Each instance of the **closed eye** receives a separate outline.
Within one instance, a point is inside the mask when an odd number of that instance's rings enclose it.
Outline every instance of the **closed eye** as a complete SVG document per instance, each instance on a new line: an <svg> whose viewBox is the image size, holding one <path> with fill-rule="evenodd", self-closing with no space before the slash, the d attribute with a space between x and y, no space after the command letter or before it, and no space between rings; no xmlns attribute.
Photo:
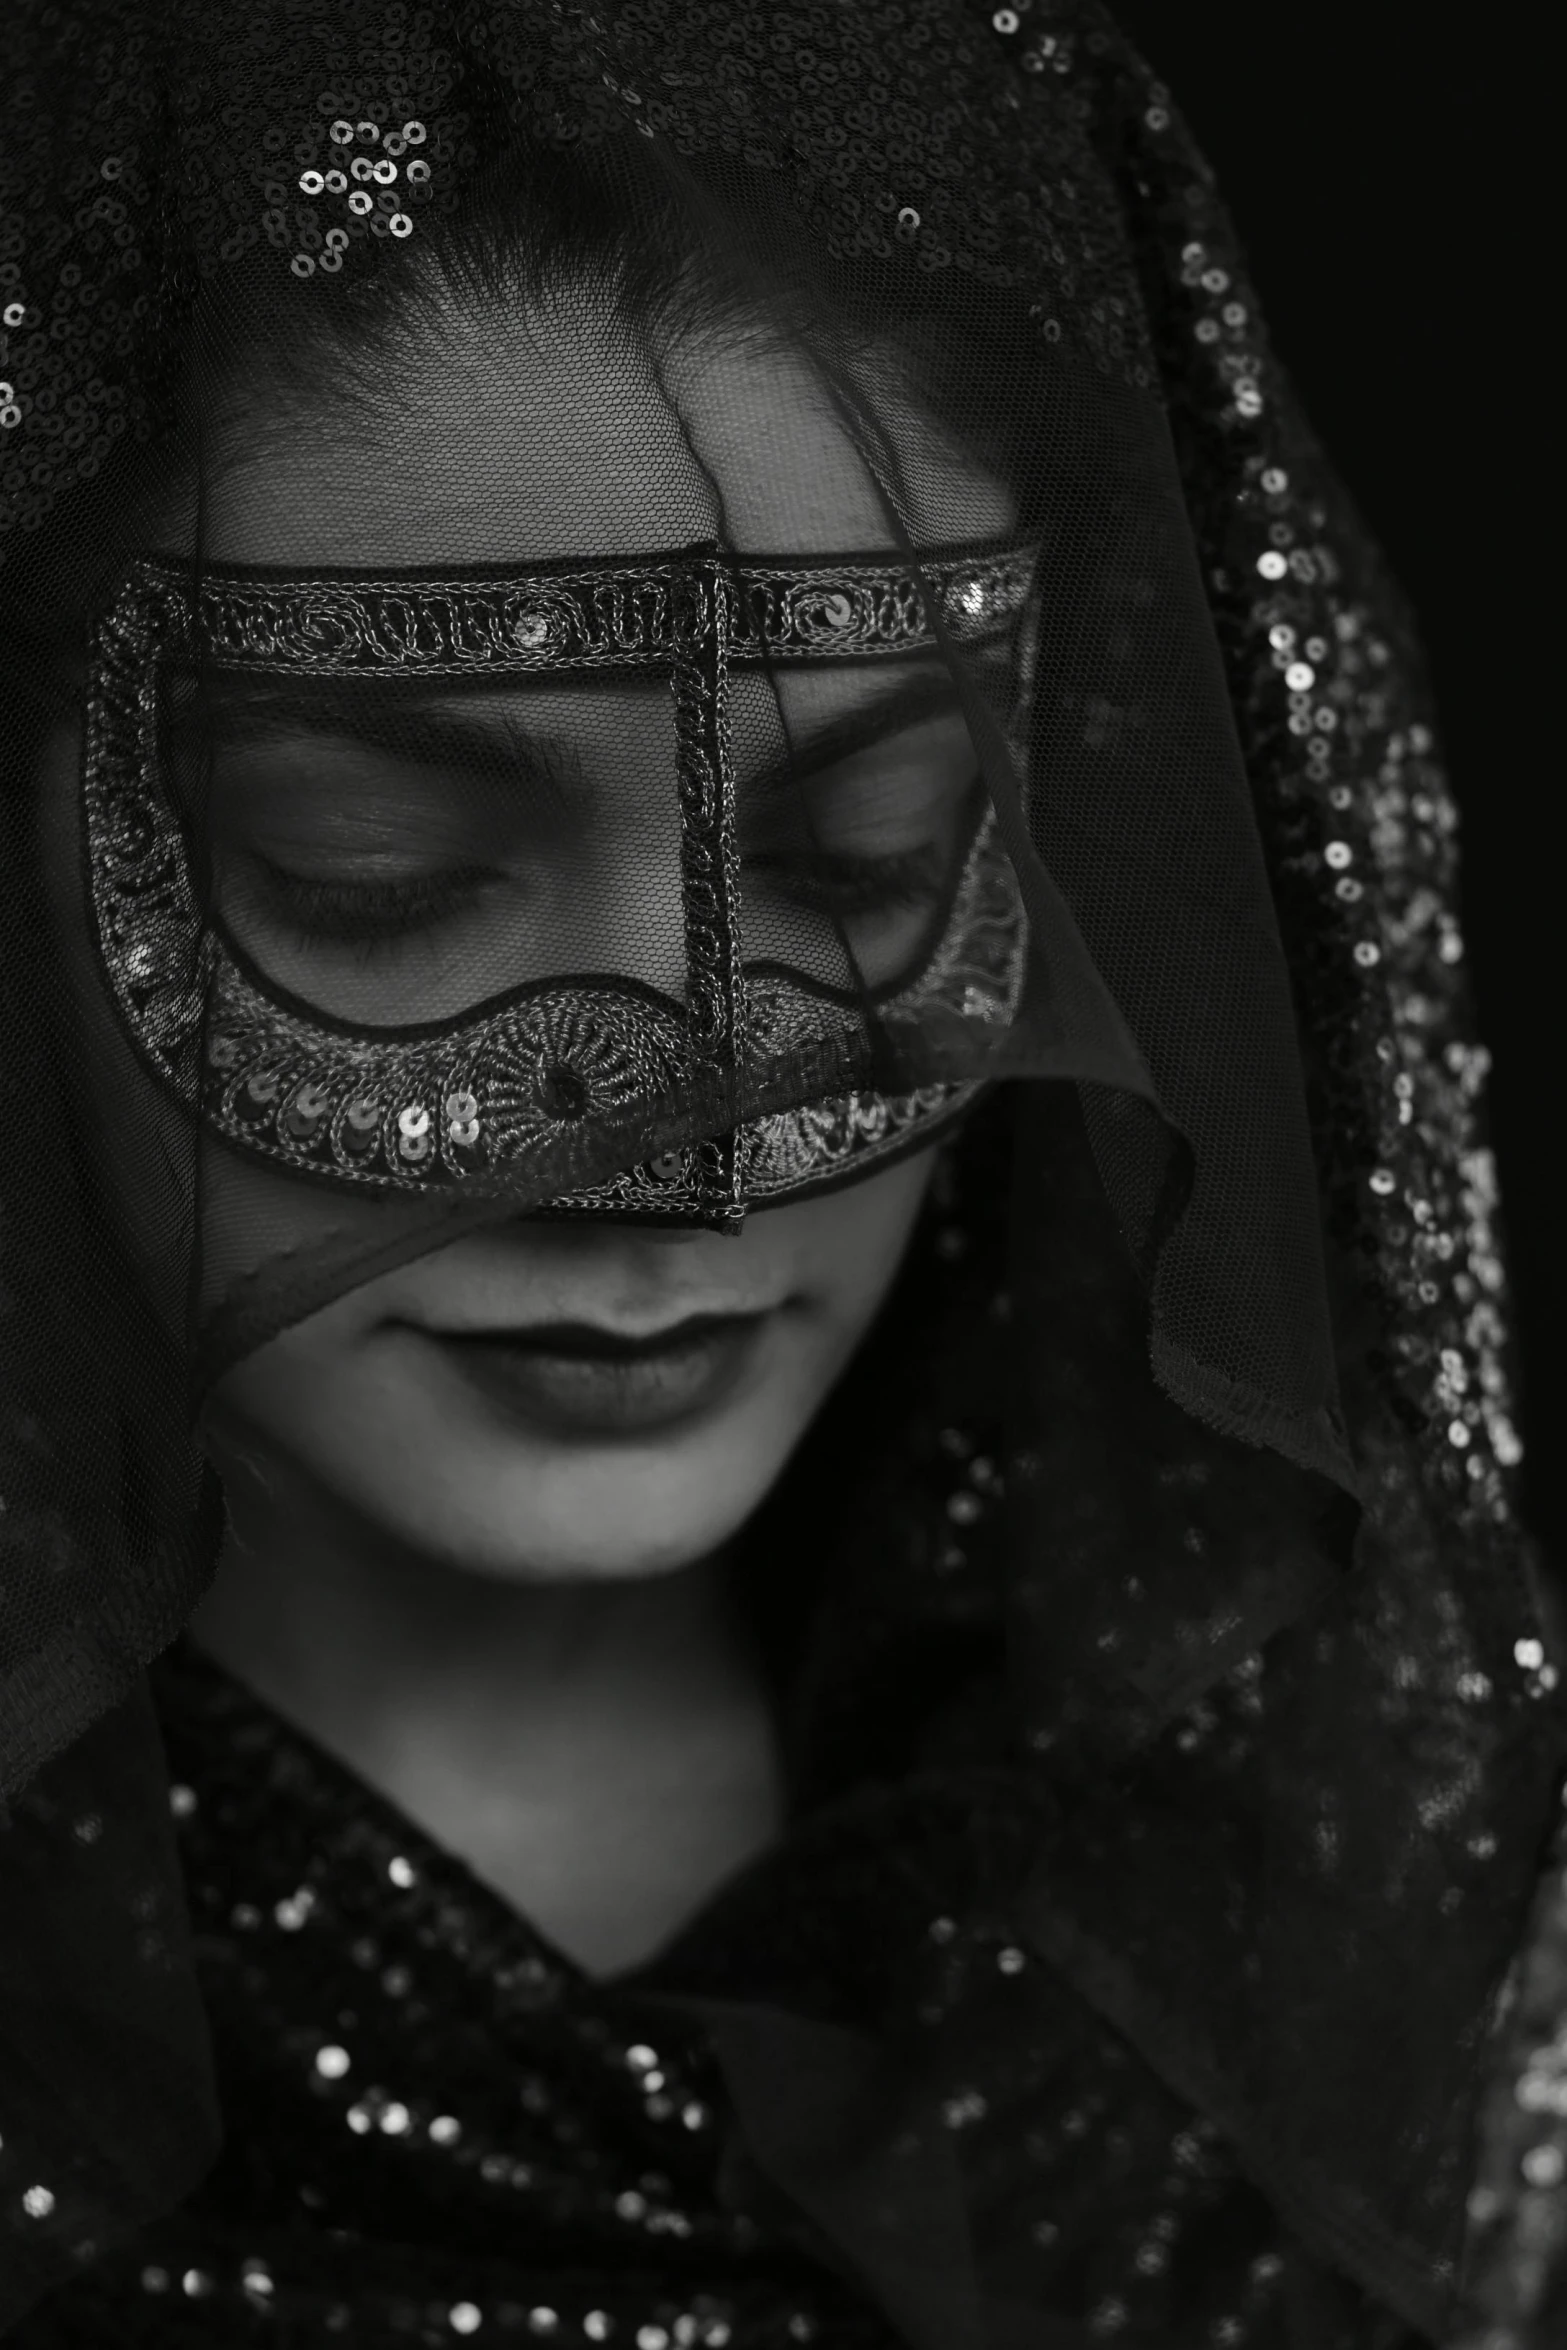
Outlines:
<svg viewBox="0 0 1567 2350"><path fill-rule="evenodd" d="M484 867L453 868L407 879L355 882L316 879L291 873L268 859L253 855L249 862L264 911L288 931L298 947L350 947L370 955L471 911L483 888L496 877ZM747 859L744 871L796 904L845 918L858 914L928 906L940 894L948 862L939 843L930 841L881 857L814 849L797 855L763 854Z"/></svg>
<svg viewBox="0 0 1567 2350"><path fill-rule="evenodd" d="M472 908L487 883L497 878L490 869L479 866L455 867L401 879L352 882L312 878L292 873L254 853L247 861L250 879L262 911L290 933L293 943L305 951L323 946L354 949L364 960L438 927Z"/></svg>
<svg viewBox="0 0 1567 2350"><path fill-rule="evenodd" d="M883 857L814 849L795 856L772 854L748 858L742 872L766 876L779 894L795 903L845 918L853 915L928 906L938 896L946 877L948 860L939 842L927 841Z"/></svg>

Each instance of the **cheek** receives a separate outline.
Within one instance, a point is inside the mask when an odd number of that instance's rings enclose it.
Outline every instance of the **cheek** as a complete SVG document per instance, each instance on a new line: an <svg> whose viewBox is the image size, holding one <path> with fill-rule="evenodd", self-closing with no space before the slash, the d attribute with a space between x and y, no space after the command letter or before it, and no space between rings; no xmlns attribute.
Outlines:
<svg viewBox="0 0 1567 2350"><path fill-rule="evenodd" d="M812 1200L765 1213L756 1220L759 1229L776 1220L790 1252L807 1272L810 1288L821 1300L825 1316L851 1347L861 1337L887 1295L901 1263L932 1180L939 1153L936 1146L902 1160L875 1176Z"/></svg>
<svg viewBox="0 0 1567 2350"><path fill-rule="evenodd" d="M747 1374L716 1408L683 1428L635 1442L570 1442L492 1415L436 1352L385 1326L378 1316L392 1283L370 1285L257 1350L219 1383L215 1401L238 1414L263 1441L375 1527L449 1564L504 1579L624 1577L668 1571L695 1562L729 1539L762 1502L850 1358L891 1285L930 1178L935 1153L927 1153L859 1186L758 1216L738 1247L756 1246L796 1301L774 1314Z"/></svg>
<svg viewBox="0 0 1567 2350"><path fill-rule="evenodd" d="M732 1535L764 1498L827 1392L848 1349L839 1328L819 1313L785 1310L765 1333L752 1366L718 1407L683 1428L639 1441L569 1441L493 1414L433 1349L384 1330L356 1334L337 1308L265 1346L220 1381L213 1396L227 1431L298 1470L369 1525L440 1562L504 1580L619 1578L673 1570L709 1554Z"/></svg>

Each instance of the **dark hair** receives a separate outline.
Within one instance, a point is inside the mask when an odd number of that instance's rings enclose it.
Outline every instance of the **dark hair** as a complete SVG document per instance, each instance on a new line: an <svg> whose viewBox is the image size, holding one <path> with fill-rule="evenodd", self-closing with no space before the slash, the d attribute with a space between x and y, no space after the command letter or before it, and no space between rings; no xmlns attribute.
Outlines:
<svg viewBox="0 0 1567 2350"><path fill-rule="evenodd" d="M317 398L322 350L344 363L347 383L376 399L379 382L363 380L367 360L383 375L411 315L438 321L443 296L481 303L590 297L629 331L773 337L804 346L832 369L887 349L889 318L907 379L945 422L984 430L987 391L1014 378L1017 359L1040 348L1023 306L951 268L932 272L902 243L870 261L843 253L804 220L780 174L732 155L696 160L631 132L560 142L520 131L480 72L464 84L465 126L476 158L444 205L427 210L410 245L361 240L349 273L300 283L262 253L210 281L204 305L222 346L263 352L277 386Z"/></svg>
<svg viewBox="0 0 1567 2350"><path fill-rule="evenodd" d="M977 460L1013 477L1027 422L998 403L998 388L1029 380L1019 353L1039 354L1021 307L953 271L926 273L902 246L871 264L832 252L792 207L778 175L735 159L721 159L721 177L633 134L562 145L521 134L471 90L479 160L444 204L427 207L410 242L359 240L342 274L301 281L263 244L192 285L182 337L145 358L146 378L132 390L144 416L97 478L76 487L0 571L0 629L55 643L145 537L147 514L163 488L196 460L191 418L198 405L209 426L228 383L248 433L293 429L329 380L335 398L362 403L367 416L382 414L411 322L438 330L452 304L591 302L607 320L651 342L701 337L806 350L862 442L896 482L898 464L859 371L889 376Z"/></svg>

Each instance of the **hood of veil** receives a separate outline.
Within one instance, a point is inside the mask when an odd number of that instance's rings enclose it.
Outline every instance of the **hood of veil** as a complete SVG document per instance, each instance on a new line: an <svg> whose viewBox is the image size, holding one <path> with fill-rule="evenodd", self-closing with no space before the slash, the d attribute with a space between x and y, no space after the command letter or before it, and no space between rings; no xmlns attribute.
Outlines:
<svg viewBox="0 0 1567 2350"><path fill-rule="evenodd" d="M3 33L0 665L32 708L28 602L61 546L89 560L96 482L170 427L188 322L226 277L326 251L293 193L339 115L426 123L432 236L514 137L609 170L628 143L743 275L768 251L807 259L823 317L995 321L988 407L1046 551L1028 771L996 808L1053 975L1053 1018L1009 1064L1010 1134L982 1210L1006 1300L996 1411L1007 1490L991 1553L1015 1780L1034 1823L1019 1912L1026 1941L1219 2127L1302 2240L1412 2324L1438 2333L1456 2278L1479 2067L1554 1800L1562 1720L1512 1496L1501 1273L1452 885L1453 825L1405 616L1270 355L1230 230L1167 97L1090 0L1030 8L453 7L230 8L15 7ZM14 1145L0 1177L0 1748L8 1797L0 2041L19 2110L4 2156L62 2182L45 2221L12 2219L6 2312L185 2192L211 2153L213 2118L144 1668L188 1617L213 1566L222 1513L190 1433L188 1354L124 1263L47 1000L56 956L27 843L27 721L9 748L0 1020ZM763 2055L709 2003L754 2156L804 2202L833 2170L831 2090L788 2145L776 2095L789 2055ZM857 1450L832 1539L864 1562L902 1432ZM935 1603L849 1574L822 1655L854 1650L853 1607L896 1623ZM310 1286L238 1329L238 1346L365 1272L324 1233ZM828 2199L815 2218L872 2277L893 2267ZM423 1205L389 1214L385 1262L439 1236ZM347 253L342 278L371 286L399 257L389 235ZM906 2126L914 2067L887 2108Z"/></svg>

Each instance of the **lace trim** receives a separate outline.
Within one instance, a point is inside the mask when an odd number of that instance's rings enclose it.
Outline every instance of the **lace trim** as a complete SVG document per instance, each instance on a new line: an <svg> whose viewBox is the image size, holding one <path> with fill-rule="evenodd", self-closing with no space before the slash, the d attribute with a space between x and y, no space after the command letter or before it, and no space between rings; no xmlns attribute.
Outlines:
<svg viewBox="0 0 1567 2350"><path fill-rule="evenodd" d="M522 676L560 669L671 668L682 646L678 587L691 574L691 559L675 557L642 564L555 571L547 566L502 578L290 577L215 571L203 576L199 590L200 635L205 655L221 667L342 676L380 673L468 676L493 669ZM938 647L941 628L962 644L981 641L1006 630L1023 612L1032 589L1038 551L1024 548L933 558L919 567L854 559L801 568L754 558L732 567L708 557L732 657L791 661L901 654ZM184 634L192 624L181 574L175 566L148 561L131 576L163 607L186 605Z"/></svg>
<svg viewBox="0 0 1567 2350"><path fill-rule="evenodd" d="M736 786L728 708L730 608L714 561L697 562L678 582L673 596L677 790L681 817L681 858L687 975L686 1030L693 1078L717 1100L748 1062L739 913L739 860L735 822ZM721 1136L698 1150L699 1183L711 1222L726 1227L744 1215L742 1159L731 1113L723 1118Z"/></svg>
<svg viewBox="0 0 1567 2350"><path fill-rule="evenodd" d="M192 605L170 566L139 564L98 630L88 697L82 788L94 924L109 988L127 1029L156 1074L226 1141L295 1171L382 1190L417 1191L546 1175L587 1121L636 1128L686 1089L728 1099L799 1060L850 1067L860 1052L860 1033L805 982L742 972L727 705L729 626L741 609L717 564L700 557L678 565L554 577L550 590L580 594L579 617L615 608L670 628L671 642L619 644L618 658L667 662L675 680L688 968L687 1005L631 984L556 979L432 1037L400 1038L327 1026L272 998L201 920L179 823L157 780L158 662L192 642ZM735 1224L745 1204L838 1180L909 1148L956 1116L978 1089L978 1079L887 1096L859 1089L748 1120L717 1142L673 1150L604 1181L548 1197L551 1212L637 1214ZM1027 918L991 812L972 841L944 930L922 972L878 1013L892 1031L943 1016L995 1030L1012 1022L1022 990ZM341 634L328 643L309 582L287 590L216 578L204 587L202 614L220 627L203 652L225 664L312 666L308 637L331 673L390 661L392 603L384 583L320 583L376 619L376 661L348 660ZM862 646L872 628L882 651L935 641L906 598L909 574L854 565L761 579L798 652L819 623ZM945 569L972 632L1001 626L1032 558L1004 558ZM460 611L514 614L515 582L432 594L431 662L445 660ZM580 661L565 637L554 652L531 646L517 668Z"/></svg>

